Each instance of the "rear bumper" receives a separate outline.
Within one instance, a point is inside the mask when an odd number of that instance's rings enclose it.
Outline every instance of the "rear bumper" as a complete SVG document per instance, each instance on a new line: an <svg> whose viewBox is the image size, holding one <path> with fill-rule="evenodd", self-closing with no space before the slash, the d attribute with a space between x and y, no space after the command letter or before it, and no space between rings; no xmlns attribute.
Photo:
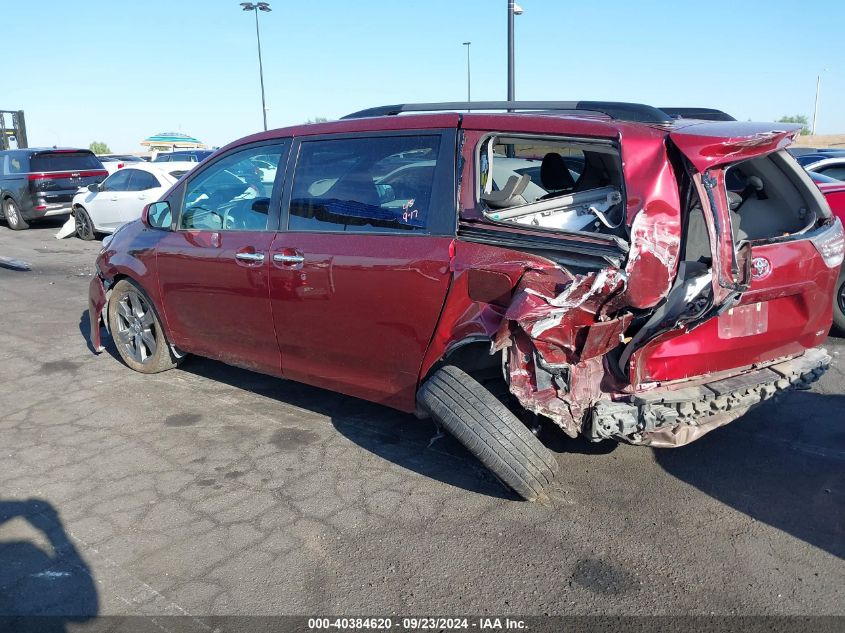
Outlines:
<svg viewBox="0 0 845 633"><path fill-rule="evenodd" d="M44 203L40 201L36 201L35 205L30 207L26 210L22 209L22 214L27 221L32 220L36 220L41 218L65 215L70 215L72 211L72 201L53 203Z"/></svg>
<svg viewBox="0 0 845 633"><path fill-rule="evenodd" d="M660 447L674 447L684 445L741 416L752 407L778 394L797 388L804 388L819 378L829 367L831 359L824 349L816 348L789 360L739 375L680 389L662 388L635 394L626 402L600 401L594 406L589 430L590 439L597 440L613 438L636 444Z"/></svg>

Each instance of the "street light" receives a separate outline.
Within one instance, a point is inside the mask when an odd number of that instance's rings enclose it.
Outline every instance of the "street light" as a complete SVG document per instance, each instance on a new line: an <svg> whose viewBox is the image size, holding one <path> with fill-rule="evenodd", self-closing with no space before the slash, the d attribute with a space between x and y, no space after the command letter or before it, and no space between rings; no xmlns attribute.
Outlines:
<svg viewBox="0 0 845 633"><path fill-rule="evenodd" d="M468 41L463 43L463 45L466 46L467 54L467 103L471 102L471 77L470 54L470 48L472 42Z"/></svg>
<svg viewBox="0 0 845 633"><path fill-rule="evenodd" d="M508 101L515 101L515 96L514 59L514 16L523 14L523 9L513 0L508 0L508 88L507 97Z"/></svg>
<svg viewBox="0 0 845 633"><path fill-rule="evenodd" d="M264 85L263 78L263 69L258 18L258 11L267 12L272 11L268 2L259 2L255 3L247 2L239 3L243 7L243 11L253 11L255 15L256 34L258 47L258 54L261 90L262 104L262 110L264 130L267 131L267 122Z"/></svg>
<svg viewBox="0 0 845 633"><path fill-rule="evenodd" d="M813 118L812 125L812 134L815 135L816 133L816 126L818 109L820 86L820 80L821 74L827 70L825 67L817 76L816 90L815 97Z"/></svg>

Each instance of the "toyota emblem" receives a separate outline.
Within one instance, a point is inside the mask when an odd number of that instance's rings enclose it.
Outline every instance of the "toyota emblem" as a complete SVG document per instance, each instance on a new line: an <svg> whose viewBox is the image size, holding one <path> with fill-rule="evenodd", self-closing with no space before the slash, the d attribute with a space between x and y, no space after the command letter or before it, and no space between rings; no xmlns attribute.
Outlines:
<svg viewBox="0 0 845 633"><path fill-rule="evenodd" d="M751 264L751 273L752 279L759 280L766 278L771 274L772 269L770 261L763 257L753 257Z"/></svg>

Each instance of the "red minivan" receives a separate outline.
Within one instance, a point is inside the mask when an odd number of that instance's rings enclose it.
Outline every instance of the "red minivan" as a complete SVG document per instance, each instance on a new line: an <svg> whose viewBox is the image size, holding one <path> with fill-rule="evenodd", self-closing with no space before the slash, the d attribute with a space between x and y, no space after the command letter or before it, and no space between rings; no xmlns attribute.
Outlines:
<svg viewBox="0 0 845 633"><path fill-rule="evenodd" d="M218 151L104 244L89 295L93 346L101 351L100 321L109 329L120 355L131 368L149 374L174 367L190 353L434 417L522 498L536 499L557 471L557 460L537 436L541 427L557 428L567 435L661 447L680 446L740 416L752 406L783 391L812 382L829 366L830 357L818 348L831 326L831 298L843 256L843 231L818 188L785 150L798 130L796 125L676 120L658 109L637 104L581 101L409 104L365 110L338 121L269 131L241 139Z"/></svg>

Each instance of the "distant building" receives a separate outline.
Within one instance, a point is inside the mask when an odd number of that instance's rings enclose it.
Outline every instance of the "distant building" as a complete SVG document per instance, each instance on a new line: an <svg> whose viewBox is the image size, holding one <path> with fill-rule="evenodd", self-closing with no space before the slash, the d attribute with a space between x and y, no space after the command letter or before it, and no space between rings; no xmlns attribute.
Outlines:
<svg viewBox="0 0 845 633"><path fill-rule="evenodd" d="M176 132L163 132L147 138L139 143L143 146L146 146L152 152L168 152L183 149L203 149L207 147L206 145L197 139L188 135Z"/></svg>

